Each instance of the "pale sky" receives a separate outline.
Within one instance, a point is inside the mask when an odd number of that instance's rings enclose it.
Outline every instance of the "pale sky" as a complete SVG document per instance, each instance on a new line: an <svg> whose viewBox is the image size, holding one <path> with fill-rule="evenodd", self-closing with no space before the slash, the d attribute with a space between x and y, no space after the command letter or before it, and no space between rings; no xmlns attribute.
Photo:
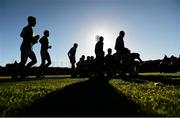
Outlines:
<svg viewBox="0 0 180 118"><path fill-rule="evenodd" d="M148 60L162 59L165 55L163 54L178 56L180 55L180 0L0 0L0 12L1 16L0 21L0 65L4 65L8 63L13 63L15 60L20 61L20 46L22 42L22 38L20 36L20 32L22 31L23 27L27 25L27 16L33 16L37 18L37 24L33 29L35 34L42 36L44 30L49 30L50 34L49 41L53 48L49 50L53 64L50 66L56 66L65 67L69 66L69 61L67 55L67 53L74 43L78 43L77 54L76 60L78 61L81 55L90 56L94 56L94 49L96 41L96 35L100 35L104 37L104 50L107 55L107 48L112 48L115 53L114 47L116 38L121 30L125 30L125 38L124 36L125 47L129 48L133 52L139 52L143 61ZM35 66L39 66L41 62L40 53L40 44L36 44L33 48L36 54L38 62Z"/></svg>

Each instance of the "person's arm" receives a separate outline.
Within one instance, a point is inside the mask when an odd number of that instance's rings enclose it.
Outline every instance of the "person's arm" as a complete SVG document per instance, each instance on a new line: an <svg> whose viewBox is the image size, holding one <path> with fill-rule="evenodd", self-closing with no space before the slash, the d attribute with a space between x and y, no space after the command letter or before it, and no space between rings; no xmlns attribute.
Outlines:
<svg viewBox="0 0 180 118"><path fill-rule="evenodd" d="M50 45L47 47L50 49L53 47Z"/></svg>
<svg viewBox="0 0 180 118"><path fill-rule="evenodd" d="M37 36L32 37L31 41L33 45L34 44L38 43L38 40L40 36L39 35L35 35Z"/></svg>
<svg viewBox="0 0 180 118"><path fill-rule="evenodd" d="M43 40L42 36L39 41L42 45Z"/></svg>

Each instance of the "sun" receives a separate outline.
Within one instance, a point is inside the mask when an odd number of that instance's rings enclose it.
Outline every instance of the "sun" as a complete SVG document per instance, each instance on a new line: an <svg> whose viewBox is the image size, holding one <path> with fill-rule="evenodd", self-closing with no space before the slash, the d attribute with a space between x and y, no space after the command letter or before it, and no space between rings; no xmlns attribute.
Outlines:
<svg viewBox="0 0 180 118"><path fill-rule="evenodd" d="M94 45L97 41L97 37L102 36L104 39L104 47L105 55L107 53L107 49L110 48L113 50L114 48L116 36L113 30L109 28L98 28L94 29L93 36L94 34L94 40L95 38L94 43Z"/></svg>
<svg viewBox="0 0 180 118"><path fill-rule="evenodd" d="M78 51L77 55L78 53L78 58L81 57L82 54L86 56L94 56L95 58L95 51L94 53L95 46L97 42L97 36L102 36L104 39L104 44L103 49L105 53L106 56L108 48L111 48L112 50L112 54L116 52L115 51L114 48L116 39L118 35L117 31L111 27L107 26L104 26L92 25L87 28L89 30L85 30L81 32L81 35L79 35L80 39L78 43L79 43Z"/></svg>

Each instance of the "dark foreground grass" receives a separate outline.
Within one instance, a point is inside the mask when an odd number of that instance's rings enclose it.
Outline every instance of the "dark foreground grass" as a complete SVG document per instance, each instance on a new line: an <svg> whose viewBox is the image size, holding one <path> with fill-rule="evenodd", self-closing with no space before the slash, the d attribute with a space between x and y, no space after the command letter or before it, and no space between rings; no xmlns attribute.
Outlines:
<svg viewBox="0 0 180 118"><path fill-rule="evenodd" d="M119 92L123 94L140 106L140 109L145 112L156 116L180 116L180 85L176 83L179 83L180 77L180 73L162 73L164 74L158 73L141 73L141 80L138 79L137 80L132 78L130 82L127 77L127 79L111 79L110 84L116 88ZM144 80L143 82L142 80L143 78ZM152 79L147 79L150 78Z"/></svg>
<svg viewBox="0 0 180 118"><path fill-rule="evenodd" d="M0 84L0 116L12 116L16 114L17 112L21 110L25 107L29 105L38 99L44 96L49 93L54 91L58 89L61 89L71 84L72 84L86 80L87 79L68 79L70 78L62 79L54 79L52 76L48 78L50 79L39 80L35 80L19 81L11 81L10 79L6 78ZM0 79L3 80L3 78Z"/></svg>
<svg viewBox="0 0 180 118"><path fill-rule="evenodd" d="M33 79L33 77L26 81L12 81L7 77L3 79L1 76L0 81L0 116L180 116L180 86L179 82L180 78L180 73L171 73L167 74L155 73L140 73L140 76L137 78L122 78L122 77L105 81L97 81L92 79L82 78L77 79L67 78L70 76L47 76L47 78L43 80L37 80Z"/></svg>
<svg viewBox="0 0 180 118"><path fill-rule="evenodd" d="M130 100L126 99L128 98L122 94L118 93L117 92L108 82L108 79L98 78L90 78L89 80L73 84L68 86L61 90L57 90L48 94L34 102L30 107L26 107L23 111L19 112L16 116L32 116L30 117L39 116L43 117L52 116L58 116L79 117L84 116L82 117L92 116L90 117L99 116L103 117L108 116L147 116L146 114L140 111L137 105Z"/></svg>

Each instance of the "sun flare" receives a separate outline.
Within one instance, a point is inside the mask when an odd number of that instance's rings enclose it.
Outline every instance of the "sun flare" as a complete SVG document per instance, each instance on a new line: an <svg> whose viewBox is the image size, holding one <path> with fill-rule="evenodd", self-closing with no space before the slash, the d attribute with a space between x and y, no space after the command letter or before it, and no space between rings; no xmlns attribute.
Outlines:
<svg viewBox="0 0 180 118"><path fill-rule="evenodd" d="M97 38L97 37L102 36L104 39L104 50L106 54L108 48L111 48L113 50L114 49L115 41L116 37L117 37L114 32L114 31L109 28L110 29L106 28L96 28L93 32L94 39L94 43L93 41L94 45L95 45L98 39Z"/></svg>

